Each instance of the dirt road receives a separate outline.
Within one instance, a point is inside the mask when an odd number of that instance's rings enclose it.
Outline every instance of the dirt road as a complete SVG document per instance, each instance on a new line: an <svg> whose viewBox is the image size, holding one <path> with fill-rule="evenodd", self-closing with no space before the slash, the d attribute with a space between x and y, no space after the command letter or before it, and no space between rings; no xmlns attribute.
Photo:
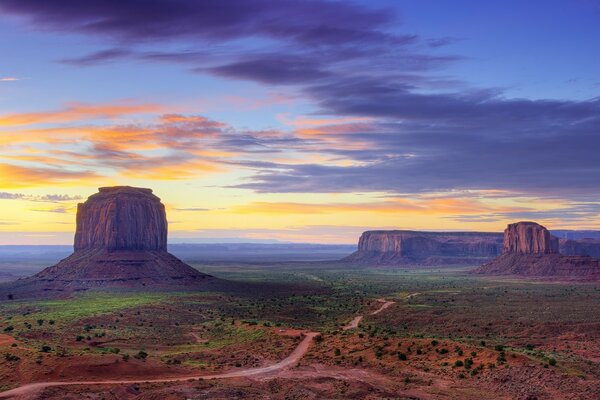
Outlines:
<svg viewBox="0 0 600 400"><path fill-rule="evenodd" d="M362 321L363 317L364 316L360 315L352 319L348 324L341 328L344 330L347 330L355 328L357 328L360 322Z"/></svg>
<svg viewBox="0 0 600 400"><path fill-rule="evenodd" d="M377 301L383 304L376 310L370 313L369 315L376 315L378 314L389 307L396 302L392 301L388 301L384 299L378 299ZM346 325L342 327L342 330L347 330L357 328L360 322L362 321L363 317L362 315L359 315L354 318Z"/></svg>
<svg viewBox="0 0 600 400"><path fill-rule="evenodd" d="M269 366L242 370L219 374L194 376L186 376L169 378L124 380L85 381L63 382L59 381L47 382L30 383L14 389L0 393L0 399L35 399L40 391L45 388L58 386L95 385L112 385L131 384L144 382L153 383L160 383L179 382L191 380L223 379L227 378L246 377L270 373L281 370L296 364L304 355L308 350L312 342L313 338L319 334L315 332L306 333L304 338L289 356L277 363Z"/></svg>
<svg viewBox="0 0 600 400"><path fill-rule="evenodd" d="M378 299L377 301L383 304L376 310L369 314L372 315L376 315L383 311L396 302L392 301L388 301L384 299Z"/></svg>

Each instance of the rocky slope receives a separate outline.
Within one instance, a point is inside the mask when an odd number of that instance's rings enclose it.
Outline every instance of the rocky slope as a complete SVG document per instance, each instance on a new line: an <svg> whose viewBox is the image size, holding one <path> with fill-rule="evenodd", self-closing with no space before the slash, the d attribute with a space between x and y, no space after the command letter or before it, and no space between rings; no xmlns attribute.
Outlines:
<svg viewBox="0 0 600 400"><path fill-rule="evenodd" d="M97 288L118 288L122 289L146 287L159 290L203 289L217 280L211 276L201 273L167 252L166 248L167 236L167 223L164 205L160 201L149 189L121 186L100 189L99 193L90 196L86 202L78 205L74 252L69 257L31 277L16 281L9 287L0 288L0 292L10 291L14 298L35 297L53 292L66 293Z"/></svg>
<svg viewBox="0 0 600 400"><path fill-rule="evenodd" d="M504 233L504 244L502 254L490 262L474 270L473 273L493 275L514 275L538 277L547 277L578 280L600 280L600 260L587 256L573 256L559 254L559 240L552 236L545 227L533 222L520 222L508 225Z"/></svg>
<svg viewBox="0 0 600 400"><path fill-rule="evenodd" d="M384 265L472 265L489 260L501 253L503 243L501 234L480 232L425 232L397 230L399 231L368 231L363 233L359 240L357 251L343 261Z"/></svg>

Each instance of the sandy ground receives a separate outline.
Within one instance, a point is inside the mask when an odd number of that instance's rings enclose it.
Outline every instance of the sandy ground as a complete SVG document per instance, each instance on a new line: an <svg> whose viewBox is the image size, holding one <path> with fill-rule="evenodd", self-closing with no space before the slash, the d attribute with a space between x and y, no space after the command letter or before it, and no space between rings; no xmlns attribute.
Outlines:
<svg viewBox="0 0 600 400"><path fill-rule="evenodd" d="M170 378L135 380L115 380L93 381L63 382L58 381L42 382L27 384L11 390L0 393L0 398L27 399L35 399L37 395L42 389L50 387L61 386L90 385L113 385L130 384L143 382L152 383L158 383L181 382L192 380L223 379L228 378L247 377L272 373L287 368L296 364L307 352L314 337L319 334L315 332L310 332L305 334L303 339L290 355L279 362L269 366L242 370L226 373L209 375L176 377Z"/></svg>

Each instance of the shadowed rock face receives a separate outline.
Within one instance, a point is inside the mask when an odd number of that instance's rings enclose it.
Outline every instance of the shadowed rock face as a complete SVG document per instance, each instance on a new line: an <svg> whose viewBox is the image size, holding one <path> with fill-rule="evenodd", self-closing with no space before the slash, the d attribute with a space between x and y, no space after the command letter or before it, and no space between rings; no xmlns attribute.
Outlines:
<svg viewBox="0 0 600 400"><path fill-rule="evenodd" d="M77 225L74 244L75 251L90 249L104 249L109 251L120 250L150 250L167 251L167 223L165 209L159 198L153 194L151 189L120 186L99 188L99 193L90 196L86 202L78 205L76 221Z"/></svg>
<svg viewBox="0 0 600 400"><path fill-rule="evenodd" d="M473 265L493 258L501 253L502 247L502 235L498 233L472 232L433 232L399 231L368 231L363 233L359 240L357 251L345 259L345 261L384 265L429 265L452 264Z"/></svg>
<svg viewBox="0 0 600 400"><path fill-rule="evenodd" d="M511 224L510 223L504 232L504 238L503 253L536 254L547 254L559 252L559 242L557 238L551 235L549 231L544 227L534 222L525 221Z"/></svg>
<svg viewBox="0 0 600 400"><path fill-rule="evenodd" d="M503 253L492 261L474 270L474 273L493 275L515 275L580 280L600 280L600 260L587 256L570 256L559 254L559 240L551 234L545 227L533 222L520 222L508 225L504 233L504 240Z"/></svg>
<svg viewBox="0 0 600 400"><path fill-rule="evenodd" d="M574 255L589 256L600 259L600 239L595 239L589 238L587 239L576 239L578 240L569 239L563 240L562 238L559 242L559 249L561 254L570 255Z"/></svg>
<svg viewBox="0 0 600 400"><path fill-rule="evenodd" d="M143 288L155 290L166 290L207 289L207 285L215 283L216 279L198 271L167 252L167 223L165 209L159 198L152 194L152 190L125 186L99 188L99 193L90 196L87 201L78 205L74 253L57 264L47 268L32 277L19 280L6 289L16 298L35 297L48 297L53 293L66 293L91 289L127 288Z"/></svg>

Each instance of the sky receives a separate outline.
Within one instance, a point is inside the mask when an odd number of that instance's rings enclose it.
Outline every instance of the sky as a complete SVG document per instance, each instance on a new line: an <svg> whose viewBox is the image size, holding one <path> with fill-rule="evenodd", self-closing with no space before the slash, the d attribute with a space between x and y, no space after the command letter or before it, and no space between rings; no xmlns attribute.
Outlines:
<svg viewBox="0 0 600 400"><path fill-rule="evenodd" d="M600 229L600 0L505 1L501 2L422 0L417 1L227 0L197 2L178 0L0 0L0 244L71 244L77 205L102 186L127 185L152 188L166 205L171 242L224 239L355 244L362 230L391 229L502 231L507 223L533 219L553 229Z"/></svg>

